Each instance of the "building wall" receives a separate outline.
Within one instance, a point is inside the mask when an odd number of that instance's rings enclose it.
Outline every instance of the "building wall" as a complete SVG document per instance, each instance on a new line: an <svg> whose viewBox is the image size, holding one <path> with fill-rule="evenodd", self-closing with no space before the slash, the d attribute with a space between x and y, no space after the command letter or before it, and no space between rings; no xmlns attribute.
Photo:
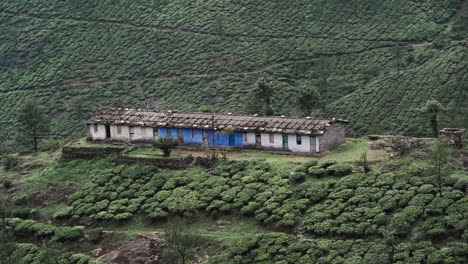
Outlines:
<svg viewBox="0 0 468 264"><path fill-rule="evenodd" d="M320 139L321 143L320 144L321 152L328 151L333 149L342 144L346 142L345 135L346 125L339 123L335 123L328 129Z"/></svg>
<svg viewBox="0 0 468 264"><path fill-rule="evenodd" d="M94 125L92 124L88 126L88 135L90 135L90 139L95 140L105 140L106 138L106 130L105 125L100 125L102 124L96 125L98 126L98 130L97 133L94 129Z"/></svg>
<svg viewBox="0 0 468 264"><path fill-rule="evenodd" d="M169 131L173 139L179 140L179 129L183 136L183 144L190 145L198 145L200 146L204 144L204 131L207 133L209 146L214 146L214 144L218 147L232 147L255 146L255 139L256 137L254 132L236 132L232 135L217 134L214 138L214 132L213 130L166 128L159 128L159 136L163 138L168 137ZM345 130L346 126L338 123L329 128L323 136L311 136L302 135L302 143L298 145L296 139L296 135L287 135L288 139L288 150L295 152L321 152L330 150L339 145L345 143ZM274 142L270 143L270 133L261 133L261 148L268 149L283 150L283 134L273 134L274 138ZM151 127L140 127L134 126L134 135L131 140L138 141L152 141L154 137L154 129ZM111 139L116 140L130 140L129 127L126 125L121 125L121 134L117 133L117 125L110 125L111 135ZM105 125L98 125L98 131L94 133L94 125L88 125L88 137L93 140L106 140L106 130ZM316 144L311 144L311 140L314 140ZM310 148L315 146L315 150ZM213 144L213 137L215 142Z"/></svg>
<svg viewBox="0 0 468 264"><path fill-rule="evenodd" d="M183 129L184 144L193 145L202 145L203 143L203 130L197 129Z"/></svg>
<svg viewBox="0 0 468 264"><path fill-rule="evenodd" d="M243 141L243 145L246 146L255 146L255 133L251 132L246 132L244 133L243 134L244 138ZM246 139L248 140L245 140Z"/></svg>
<svg viewBox="0 0 468 264"><path fill-rule="evenodd" d="M270 133L261 133L261 146L262 148L271 149L275 149L282 150L283 148L283 135L281 134L273 134L273 139L274 139L273 143L270 143ZM255 137L254 139L254 145L255 143Z"/></svg>
<svg viewBox="0 0 468 264"><path fill-rule="evenodd" d="M299 146L297 143L297 136L293 134L289 135L288 136L288 148L290 151L297 152L310 152L310 136L302 135L302 142Z"/></svg>
<svg viewBox="0 0 468 264"><path fill-rule="evenodd" d="M121 133L119 135L117 127L117 125L110 125L111 133L111 139L114 140L128 140L129 138L129 127L126 125L120 125L121 129Z"/></svg>
<svg viewBox="0 0 468 264"><path fill-rule="evenodd" d="M132 140L139 141L152 141L153 139L153 128L149 127L145 127L135 126L134 129L134 134Z"/></svg>

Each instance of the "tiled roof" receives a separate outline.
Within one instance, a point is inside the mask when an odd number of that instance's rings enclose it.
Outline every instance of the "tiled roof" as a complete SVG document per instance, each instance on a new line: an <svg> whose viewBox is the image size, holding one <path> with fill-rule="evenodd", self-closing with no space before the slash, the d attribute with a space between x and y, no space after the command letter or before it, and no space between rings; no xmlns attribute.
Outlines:
<svg viewBox="0 0 468 264"><path fill-rule="evenodd" d="M323 134L331 124L339 122L346 124L349 122L343 120L329 119L321 119L275 116L236 115L232 114L206 113L178 112L159 112L155 111L138 109L107 108L98 110L86 123L89 124L107 124L154 127L183 128L211 129L214 128L220 130L230 126L236 131L250 131L274 133L316 135Z"/></svg>

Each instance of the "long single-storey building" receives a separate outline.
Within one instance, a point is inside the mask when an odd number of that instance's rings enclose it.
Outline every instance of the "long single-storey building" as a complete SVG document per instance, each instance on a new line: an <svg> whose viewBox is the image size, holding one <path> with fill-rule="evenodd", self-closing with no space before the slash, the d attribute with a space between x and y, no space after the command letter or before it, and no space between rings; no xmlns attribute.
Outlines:
<svg viewBox="0 0 468 264"><path fill-rule="evenodd" d="M160 138L171 137L184 145L232 148L250 148L270 150L309 153L317 153L327 151L345 142L345 129L348 123L347 121L334 119L320 119L277 116L267 116L223 114L216 113L160 112L149 110L112 108L114 109L100 109L86 122L87 126L88 139L95 141L103 140L122 141L152 141ZM221 131L226 128L231 128L232 133L227 135Z"/></svg>

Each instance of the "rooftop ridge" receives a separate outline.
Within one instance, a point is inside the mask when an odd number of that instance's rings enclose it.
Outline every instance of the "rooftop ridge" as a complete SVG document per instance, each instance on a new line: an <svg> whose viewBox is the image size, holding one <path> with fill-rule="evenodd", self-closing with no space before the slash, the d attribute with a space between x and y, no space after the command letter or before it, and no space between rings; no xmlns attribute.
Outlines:
<svg viewBox="0 0 468 264"><path fill-rule="evenodd" d="M168 115L175 114L200 114L220 116L231 116L242 117L263 118L267 118L290 119L304 119L308 120L327 121L333 121L344 122L348 123L350 121L346 120L333 118L323 118L305 117L293 116L277 115L263 116L251 114L229 113L212 112L190 111L175 111L171 110L161 111L149 109L133 108L119 108L105 107L98 109L97 113L103 110L114 110L125 111L146 112L157 113L170 114Z"/></svg>

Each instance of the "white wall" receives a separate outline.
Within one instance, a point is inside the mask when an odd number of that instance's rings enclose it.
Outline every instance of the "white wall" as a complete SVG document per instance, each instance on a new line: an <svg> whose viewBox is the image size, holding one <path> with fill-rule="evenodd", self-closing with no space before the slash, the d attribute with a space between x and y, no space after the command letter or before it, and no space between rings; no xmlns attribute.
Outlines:
<svg viewBox="0 0 468 264"><path fill-rule="evenodd" d="M265 148L280 149L280 151L283 147L283 138L282 134L273 134L274 142L272 143L270 143L270 133L261 133L261 147Z"/></svg>
<svg viewBox="0 0 468 264"><path fill-rule="evenodd" d="M149 127L143 127L135 126L134 129L134 135L132 139L132 140L139 141L149 141L153 140L153 128Z"/></svg>
<svg viewBox="0 0 468 264"><path fill-rule="evenodd" d="M317 136L315 137L316 141L316 152L319 153L321 151L320 146L320 136Z"/></svg>
<svg viewBox="0 0 468 264"><path fill-rule="evenodd" d="M244 142L243 140L244 145L252 146L255 145L255 133L251 132L248 132L247 135L247 141L245 141L245 132L244 135Z"/></svg>
<svg viewBox="0 0 468 264"><path fill-rule="evenodd" d="M297 152L310 152L310 136L302 135L302 141L301 145L298 145L296 139L296 135L288 135L288 147L290 151Z"/></svg>
<svg viewBox="0 0 468 264"><path fill-rule="evenodd" d="M121 129L121 133L119 134L118 132L117 125L112 125L110 126L111 132L111 136L112 140L128 140L129 138L129 127L126 125L120 125Z"/></svg>
<svg viewBox="0 0 468 264"><path fill-rule="evenodd" d="M91 137L89 137L93 140L102 140L106 139L106 132L105 125L98 125L98 130L96 133L94 129L94 124L90 124L88 127L88 132Z"/></svg>

